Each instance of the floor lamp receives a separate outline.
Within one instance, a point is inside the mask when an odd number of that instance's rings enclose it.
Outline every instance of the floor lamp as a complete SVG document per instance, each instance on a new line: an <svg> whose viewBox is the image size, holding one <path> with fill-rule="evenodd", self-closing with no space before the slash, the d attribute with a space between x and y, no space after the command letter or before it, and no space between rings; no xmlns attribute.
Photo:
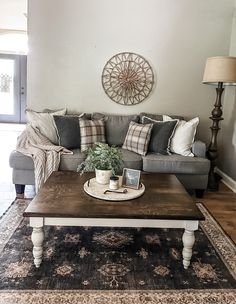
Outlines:
<svg viewBox="0 0 236 304"><path fill-rule="evenodd" d="M214 191L218 191L218 183L219 179L217 179L215 172L214 172L218 155L217 140L218 131L220 130L219 124L222 119L223 121L221 108L222 106L221 101L221 97L224 90L224 86L229 85L236 85L236 57L228 57L219 56L215 57L211 57L207 59L203 79L203 83L217 86L216 89L216 101L213 109L211 113L213 115L209 118L212 120L211 133L211 140L207 152L208 157L211 162L211 166L209 174L208 185L208 189Z"/></svg>

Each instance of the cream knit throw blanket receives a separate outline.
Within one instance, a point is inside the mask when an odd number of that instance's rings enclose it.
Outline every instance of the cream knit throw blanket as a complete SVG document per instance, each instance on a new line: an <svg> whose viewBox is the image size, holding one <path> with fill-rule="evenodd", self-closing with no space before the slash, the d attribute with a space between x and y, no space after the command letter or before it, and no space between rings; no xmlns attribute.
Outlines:
<svg viewBox="0 0 236 304"><path fill-rule="evenodd" d="M18 138L16 150L19 152L32 158L34 163L35 181L36 193L38 191L53 171L57 171L59 167L61 154L73 154L73 152L68 150L61 146L57 146L53 144L35 128L34 129L31 125L27 125L25 130L21 134Z"/></svg>

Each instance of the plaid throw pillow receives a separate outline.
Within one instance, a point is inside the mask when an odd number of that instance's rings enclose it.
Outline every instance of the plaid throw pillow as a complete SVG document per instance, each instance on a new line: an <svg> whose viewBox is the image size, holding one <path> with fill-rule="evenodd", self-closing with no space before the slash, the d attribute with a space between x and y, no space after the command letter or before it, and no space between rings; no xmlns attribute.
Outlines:
<svg viewBox="0 0 236 304"><path fill-rule="evenodd" d="M91 147L97 142L104 143L106 142L105 137L105 125L103 120L82 120L81 118L80 122L80 126L81 146L81 150L82 152Z"/></svg>
<svg viewBox="0 0 236 304"><path fill-rule="evenodd" d="M135 152L142 155L146 155L151 134L151 129L152 131L153 124L144 124L146 125L136 123L132 121L131 121L129 125L129 128L123 145L122 148L125 149Z"/></svg>

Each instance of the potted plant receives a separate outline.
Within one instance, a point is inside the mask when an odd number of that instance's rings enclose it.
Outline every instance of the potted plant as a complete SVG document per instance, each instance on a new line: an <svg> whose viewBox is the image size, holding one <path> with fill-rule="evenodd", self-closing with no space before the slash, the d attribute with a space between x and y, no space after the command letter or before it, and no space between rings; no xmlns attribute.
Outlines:
<svg viewBox="0 0 236 304"><path fill-rule="evenodd" d="M109 180L112 175L116 175L121 167L122 163L122 153L118 148L114 147L110 147L109 145L102 143L97 143L92 147L87 149L85 153L87 158L78 166L77 171L82 173L86 172L90 172L95 170L96 177L96 181L101 184L108 184Z"/></svg>

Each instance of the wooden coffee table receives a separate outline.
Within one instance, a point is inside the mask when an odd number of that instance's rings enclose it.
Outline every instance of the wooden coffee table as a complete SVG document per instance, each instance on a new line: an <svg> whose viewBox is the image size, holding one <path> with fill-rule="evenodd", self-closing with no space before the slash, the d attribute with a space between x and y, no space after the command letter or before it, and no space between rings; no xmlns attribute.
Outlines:
<svg viewBox="0 0 236 304"><path fill-rule="evenodd" d="M87 173L80 176L79 173L66 171L52 172L52 174L40 190L24 212L24 216L30 218L30 224L33 228L32 235L34 263L36 267L39 267L42 261L44 233L42 228L46 225L60 226L100 226L123 227L141 227L164 228L183 228L183 264L185 269L189 267L192 254L192 248L195 242L194 231L198 229L199 221L204 220L204 217L196 206L192 199L187 193L182 185L174 175L168 174L142 174L141 179L146 188L145 193L140 197L134 200L113 202L100 200L92 197L85 193L83 189L84 183L90 178L94 177L94 174Z"/></svg>

